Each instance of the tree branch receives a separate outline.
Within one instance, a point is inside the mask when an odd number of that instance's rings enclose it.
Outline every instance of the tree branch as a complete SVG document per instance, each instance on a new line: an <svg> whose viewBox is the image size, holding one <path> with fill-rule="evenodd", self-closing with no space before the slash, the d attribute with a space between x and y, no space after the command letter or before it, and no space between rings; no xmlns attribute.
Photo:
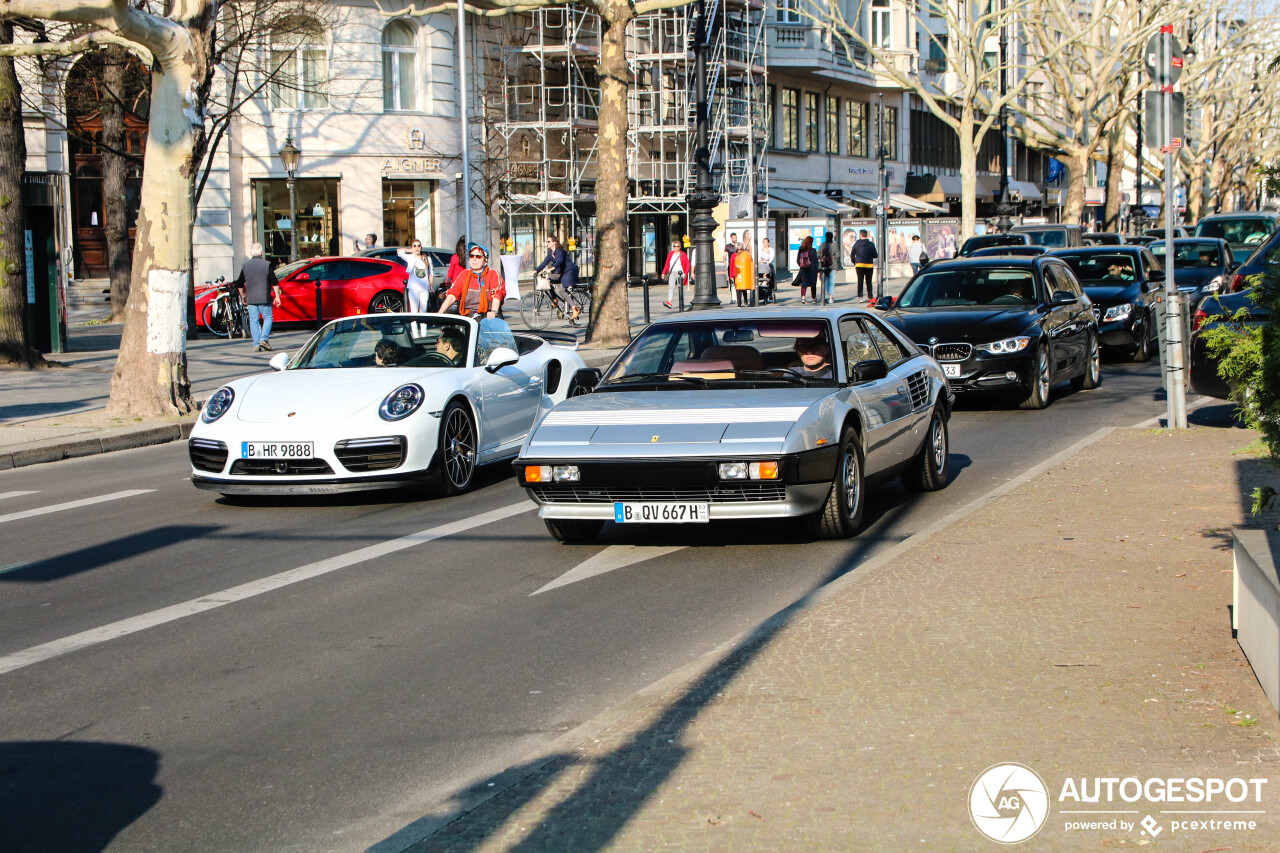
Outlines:
<svg viewBox="0 0 1280 853"><path fill-rule="evenodd" d="M33 42L0 46L0 56L20 57L43 56L67 56L76 55L110 45L117 45L128 49L136 54L145 65L150 66L153 62L153 58L148 48L108 31L95 31L77 37L68 41L56 42Z"/></svg>

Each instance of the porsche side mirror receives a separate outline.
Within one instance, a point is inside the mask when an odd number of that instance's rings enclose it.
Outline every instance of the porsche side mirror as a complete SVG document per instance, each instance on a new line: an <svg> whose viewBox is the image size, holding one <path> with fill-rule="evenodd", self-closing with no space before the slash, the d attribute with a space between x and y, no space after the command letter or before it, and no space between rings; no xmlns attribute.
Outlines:
<svg viewBox="0 0 1280 853"><path fill-rule="evenodd" d="M853 368L852 374L854 382L867 382L885 378L888 374L888 368L886 363L883 359L859 361Z"/></svg>
<svg viewBox="0 0 1280 853"><path fill-rule="evenodd" d="M887 310L892 309L895 303L895 300L893 296L886 295L878 298L874 304L874 308L878 310Z"/></svg>
<svg viewBox="0 0 1280 853"><path fill-rule="evenodd" d="M570 389L577 389L577 393L586 393L595 389L602 377L602 369L594 367L585 367L577 370L574 375L570 385Z"/></svg>
<svg viewBox="0 0 1280 853"><path fill-rule="evenodd" d="M278 352L269 360L269 366L276 371L283 371L289 362L291 356L286 352Z"/></svg>
<svg viewBox="0 0 1280 853"><path fill-rule="evenodd" d="M490 373L494 373L501 368L518 362L519 356L516 351L507 347L498 347L493 350L485 361L485 369Z"/></svg>

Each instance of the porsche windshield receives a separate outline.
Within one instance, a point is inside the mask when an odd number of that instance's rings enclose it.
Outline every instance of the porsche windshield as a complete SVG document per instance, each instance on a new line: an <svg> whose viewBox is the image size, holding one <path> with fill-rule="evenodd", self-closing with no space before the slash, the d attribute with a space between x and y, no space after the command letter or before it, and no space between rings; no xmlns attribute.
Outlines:
<svg viewBox="0 0 1280 853"><path fill-rule="evenodd" d="M617 388L669 389L723 387L742 387L743 383L786 385L835 384L836 370L827 322L819 319L780 319L725 320L655 324L647 329L630 344L617 363L602 378L601 385Z"/></svg>
<svg viewBox="0 0 1280 853"><path fill-rule="evenodd" d="M898 305L904 308L927 308L987 306L1030 306L1038 303L1035 280L1031 270L980 267L960 269L942 269L922 274L912 281L899 300Z"/></svg>
<svg viewBox="0 0 1280 853"><path fill-rule="evenodd" d="M443 317L412 317L368 315L345 319L328 325L315 335L290 363L287 369L307 369L363 367L465 367L470 329L468 324Z"/></svg>

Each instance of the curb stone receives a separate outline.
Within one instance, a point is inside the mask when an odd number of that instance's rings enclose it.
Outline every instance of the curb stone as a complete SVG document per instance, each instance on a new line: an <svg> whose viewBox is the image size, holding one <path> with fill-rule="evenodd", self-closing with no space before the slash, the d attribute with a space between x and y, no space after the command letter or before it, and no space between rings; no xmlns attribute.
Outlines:
<svg viewBox="0 0 1280 853"><path fill-rule="evenodd" d="M67 439L51 439L29 443L9 451L0 451L0 471L38 464L166 443L188 438L194 425L194 417L180 421L156 425L144 425L106 430L92 437Z"/></svg>

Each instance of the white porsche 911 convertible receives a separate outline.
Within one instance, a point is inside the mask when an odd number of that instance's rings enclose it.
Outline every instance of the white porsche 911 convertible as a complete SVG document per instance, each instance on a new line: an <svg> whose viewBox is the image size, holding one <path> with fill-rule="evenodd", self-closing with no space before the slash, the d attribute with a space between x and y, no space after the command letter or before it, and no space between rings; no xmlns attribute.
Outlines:
<svg viewBox="0 0 1280 853"><path fill-rule="evenodd" d="M513 333L505 323L434 314L378 314L337 319L320 329L294 357L281 352L270 360L274 372L240 378L217 390L206 403L188 441L193 484L198 488L234 495L312 494L416 486L436 495L456 495L470 487L477 466L514 457L538 416L570 395L574 375L584 364L576 352L535 335Z"/></svg>

